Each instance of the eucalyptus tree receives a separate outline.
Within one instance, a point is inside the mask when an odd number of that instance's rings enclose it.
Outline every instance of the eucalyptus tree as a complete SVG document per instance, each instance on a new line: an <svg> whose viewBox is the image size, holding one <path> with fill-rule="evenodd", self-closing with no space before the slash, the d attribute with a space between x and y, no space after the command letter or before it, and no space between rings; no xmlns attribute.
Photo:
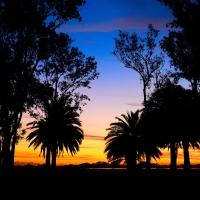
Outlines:
<svg viewBox="0 0 200 200"><path fill-rule="evenodd" d="M167 54L170 58L170 64L176 69L175 77L178 81L181 78L183 78L190 82L193 91L193 95L195 99L192 104L196 107L196 110L198 110L198 90L200 78L200 59L199 55L200 47L200 41L199 36L200 32L200 24L199 20L200 16L200 2L197 0L192 1L190 0L179 0L175 1L163 0L157 0L171 9L174 17L173 21L168 24L171 28L179 28L177 29L169 30L168 36L165 36L161 43L161 47ZM184 160L188 160L187 163L188 163L186 168L189 168L189 164L188 156L186 156ZM185 146L189 146L189 143L185 142ZM186 150L185 155L189 155ZM185 147L184 150L188 149L188 147ZM197 119L200 120L199 116Z"/></svg>
<svg viewBox="0 0 200 200"><path fill-rule="evenodd" d="M157 76L164 66L164 57L162 53L158 55L156 54L157 38L159 31L154 28L153 25L149 24L147 34L146 32L146 37L142 38L135 33L129 34L130 33L119 31L119 39L115 38L115 48L113 54L117 57L119 61L123 63L126 68L130 68L137 72L140 76L141 81L143 85L143 91L144 105L146 112L148 111L147 102L147 90L150 86L153 78L157 78ZM150 155L147 149L146 155L147 169L150 169ZM146 140L149 140L150 135L146 134ZM148 145L147 148L148 150Z"/></svg>
<svg viewBox="0 0 200 200"><path fill-rule="evenodd" d="M178 0L174 1L168 0L156 0L167 6L171 10L174 17L173 21L166 25L174 29L169 30L168 35L164 37L164 38L161 42L161 47L167 54L171 60L170 61L171 66L173 66L176 71L175 76L176 80L183 78L190 82L193 91L195 96L198 92L200 77L200 59L199 55L200 47L200 37L199 39L200 31L200 20L199 22L200 14L200 2L197 0Z"/></svg>
<svg viewBox="0 0 200 200"><path fill-rule="evenodd" d="M193 111L192 116L196 116L195 120L194 120L197 124L192 126L197 126L199 122L200 119L196 111L199 110L199 93L198 95L200 76L200 59L199 55L200 47L200 40L199 36L200 32L200 24L199 20L200 16L200 4L199 0L179 0L175 1L165 0L157 0L167 6L171 10L174 17L173 21L166 25L174 29L169 30L168 35L164 37L160 44L161 48L165 51L170 58L170 64L174 67L175 71L174 75L176 82L181 78L183 78L190 82L193 93L194 98L192 103ZM187 145L185 142L186 149L188 149L189 143ZM187 162L187 166L189 166L189 162ZM197 132L193 129L194 133Z"/></svg>
<svg viewBox="0 0 200 200"><path fill-rule="evenodd" d="M51 55L52 37L60 26L69 20L74 19L82 20L78 9L85 4L85 0L63 0L59 1L51 0L53 1L40 0L42 1L34 0L23 0L13 1L1 0L0 3L0 66L0 93L4 95L0 95L0 117L3 136L3 145L2 149L3 155L3 165L8 166L13 164L14 160L14 146L15 148L17 130L21 121L22 115L28 108L32 107L35 102L31 92L36 86L38 81L37 72L41 65L41 63ZM12 146L12 151L10 154L10 146ZM13 141L13 145L11 145L11 141Z"/></svg>
<svg viewBox="0 0 200 200"><path fill-rule="evenodd" d="M46 103L47 99L49 103L53 99L54 101L58 98L65 98L66 102L66 105L70 105L72 107L76 107L82 113L82 106L85 106L87 100L90 100L88 96L80 93L77 89L84 88L91 88L90 85L91 81L96 79L100 75L97 71L97 63L94 57L87 57L77 48L72 46L73 40L66 34L61 33L59 34L55 34L54 37L55 44L51 50L52 54L49 58L44 60L44 63L38 71L38 74L41 78L41 83L47 86L51 91L52 89L52 94L46 95L41 94L41 105L42 104ZM44 106L42 105L41 110ZM42 98L47 98L43 100Z"/></svg>

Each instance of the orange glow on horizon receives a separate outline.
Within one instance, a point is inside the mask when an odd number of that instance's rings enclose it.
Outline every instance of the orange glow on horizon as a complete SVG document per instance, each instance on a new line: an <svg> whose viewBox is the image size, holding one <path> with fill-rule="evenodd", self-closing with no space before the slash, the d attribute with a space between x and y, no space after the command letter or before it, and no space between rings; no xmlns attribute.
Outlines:
<svg viewBox="0 0 200 200"><path fill-rule="evenodd" d="M82 145L80 145L80 149L78 153L72 157L65 152L64 155L60 155L57 159L57 165L81 164L82 163L95 163L99 161L106 162L107 162L106 156L103 152L105 147L105 141L100 138L88 138L83 141ZM37 165L40 164L40 165L45 163L45 158L44 160L42 153L39 157L40 152L39 148L34 151L32 147L28 148L28 144L29 143L24 140L22 140L20 144L21 145L16 146L15 161L15 165L33 164ZM162 151L162 155L163 154L160 159L156 161L152 159L152 163L156 163L162 165L169 165L170 163L170 153L171 152L166 149ZM190 160L191 164L200 164L200 150L196 149L197 150L193 150L191 147L190 150ZM180 149L178 150L177 165L183 164L183 151L184 150Z"/></svg>
<svg viewBox="0 0 200 200"><path fill-rule="evenodd" d="M103 162L107 162L106 156L104 153L105 146L105 142L104 138L107 134L106 128L108 128L110 123L107 122L112 122L116 121L114 116L120 116L117 114L108 114L96 115L96 110L90 108L84 111L81 115L81 120L83 123L82 129L84 130L84 139L81 144L79 152L74 156L68 155L65 150L63 157L61 154L57 159L57 165L63 165L87 163L95 163L99 161ZM40 165L45 163L45 158L44 160L42 153L39 157L40 151L40 147L34 151L32 147L28 148L29 143L24 139L19 142L16 146L15 157L15 164L18 165L31 164ZM157 163L163 165L170 165L170 151L167 149L164 150L161 150L163 154L160 159L156 161L152 159L152 163ZM196 149L194 150L190 147L190 160L191 164L200 164L200 150ZM183 164L183 149L179 149L178 154L177 163L178 165ZM26 113L23 121L24 129L27 123L34 120L29 117ZM101 118L94 119L94 116ZM103 118L100 116L106 116ZM27 130L27 135L29 132ZM101 112L101 110L98 111Z"/></svg>

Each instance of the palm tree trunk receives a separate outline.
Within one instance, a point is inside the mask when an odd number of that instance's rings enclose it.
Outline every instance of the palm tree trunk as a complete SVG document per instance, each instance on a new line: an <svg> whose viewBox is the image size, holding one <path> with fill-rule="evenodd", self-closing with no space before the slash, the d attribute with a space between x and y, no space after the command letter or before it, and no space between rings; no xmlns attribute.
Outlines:
<svg viewBox="0 0 200 200"><path fill-rule="evenodd" d="M132 161L133 162L132 167L134 171L136 170L137 166L137 151L135 150L134 149Z"/></svg>
<svg viewBox="0 0 200 200"><path fill-rule="evenodd" d="M149 151L147 151L146 154L146 170L150 170L151 168L151 157Z"/></svg>
<svg viewBox="0 0 200 200"><path fill-rule="evenodd" d="M127 167L127 171L129 171L130 172L135 170L136 168L137 163L136 162L136 155L131 154L127 154L125 160L126 158Z"/></svg>
<svg viewBox="0 0 200 200"><path fill-rule="evenodd" d="M50 148L48 144L47 148L46 157L46 167L49 168L50 166Z"/></svg>
<svg viewBox="0 0 200 200"><path fill-rule="evenodd" d="M177 161L178 149L178 144L176 142L175 147L175 154L176 158L175 161L176 167L177 165Z"/></svg>
<svg viewBox="0 0 200 200"><path fill-rule="evenodd" d="M177 168L176 163L177 156L176 153L176 143L173 141L171 141L170 144L170 158L171 156L170 165L170 170L172 171L176 171Z"/></svg>
<svg viewBox="0 0 200 200"><path fill-rule="evenodd" d="M183 140L183 144L184 158L184 170L188 171L189 170L191 169L190 163L189 150L189 142L185 140Z"/></svg>
<svg viewBox="0 0 200 200"><path fill-rule="evenodd" d="M56 154L57 156L56 151L56 146L54 143L52 150L52 167L55 168L56 166Z"/></svg>

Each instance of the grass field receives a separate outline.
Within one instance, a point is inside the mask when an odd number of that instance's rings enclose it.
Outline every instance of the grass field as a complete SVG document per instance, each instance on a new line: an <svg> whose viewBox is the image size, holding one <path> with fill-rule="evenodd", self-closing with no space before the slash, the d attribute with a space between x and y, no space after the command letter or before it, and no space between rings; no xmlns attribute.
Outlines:
<svg viewBox="0 0 200 200"><path fill-rule="evenodd" d="M11 171L7 171L0 169L0 200L7 199L46 199L74 199L72 200L81 199L109 199L120 199L124 200L129 199L165 199L169 200L174 199L200 199L200 186L199 182L200 178L200 171L196 170L186 173L184 171L180 170L175 173L173 173L168 170L153 170L149 172L143 170L131 174L126 171L104 170L80 170L59 169L55 171L46 171L45 169L30 168L16 168Z"/></svg>

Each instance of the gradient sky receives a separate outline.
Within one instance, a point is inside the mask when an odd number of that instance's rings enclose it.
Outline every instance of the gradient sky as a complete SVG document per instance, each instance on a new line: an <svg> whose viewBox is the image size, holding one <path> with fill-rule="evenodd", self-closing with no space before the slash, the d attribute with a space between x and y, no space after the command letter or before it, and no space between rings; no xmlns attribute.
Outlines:
<svg viewBox="0 0 200 200"><path fill-rule="evenodd" d="M104 138L107 134L106 130L112 122L116 122L115 117L119 117L128 110L135 111L142 108L141 103L143 99L142 92L142 87L139 76L135 71L125 68L111 53L114 49L114 38L118 37L119 29L130 33L134 32L143 37L147 29L148 24L153 24L156 29L160 30L158 40L162 39L163 36L167 34L167 29L165 25L172 20L172 15L170 10L155 0L87 0L86 5L79 10L83 20L80 22L74 20L70 21L58 30L69 34L71 38L75 40L73 45L77 47L87 56L94 56L98 64L98 70L100 73L99 79L95 80L91 83L91 89L81 89L80 91L89 96L91 100L83 109L84 111L80 117L85 135L85 139L83 141L79 152L73 157L64 153L64 157L60 156L57 162L58 165L70 164L77 164L86 162L93 163L99 161L107 161L103 152L105 147L105 143ZM23 139L16 148L15 162L33 163L40 164L45 163L42 154L39 158L40 149L33 151L32 147L28 148L28 143ZM161 159L158 163L163 164L169 164L169 151L165 150ZM191 150L191 163L199 163L198 150ZM23 128L30 121L34 121L26 113L23 117ZM178 163L183 163L182 151L180 148L178 158ZM169 65L166 60L166 67Z"/></svg>

